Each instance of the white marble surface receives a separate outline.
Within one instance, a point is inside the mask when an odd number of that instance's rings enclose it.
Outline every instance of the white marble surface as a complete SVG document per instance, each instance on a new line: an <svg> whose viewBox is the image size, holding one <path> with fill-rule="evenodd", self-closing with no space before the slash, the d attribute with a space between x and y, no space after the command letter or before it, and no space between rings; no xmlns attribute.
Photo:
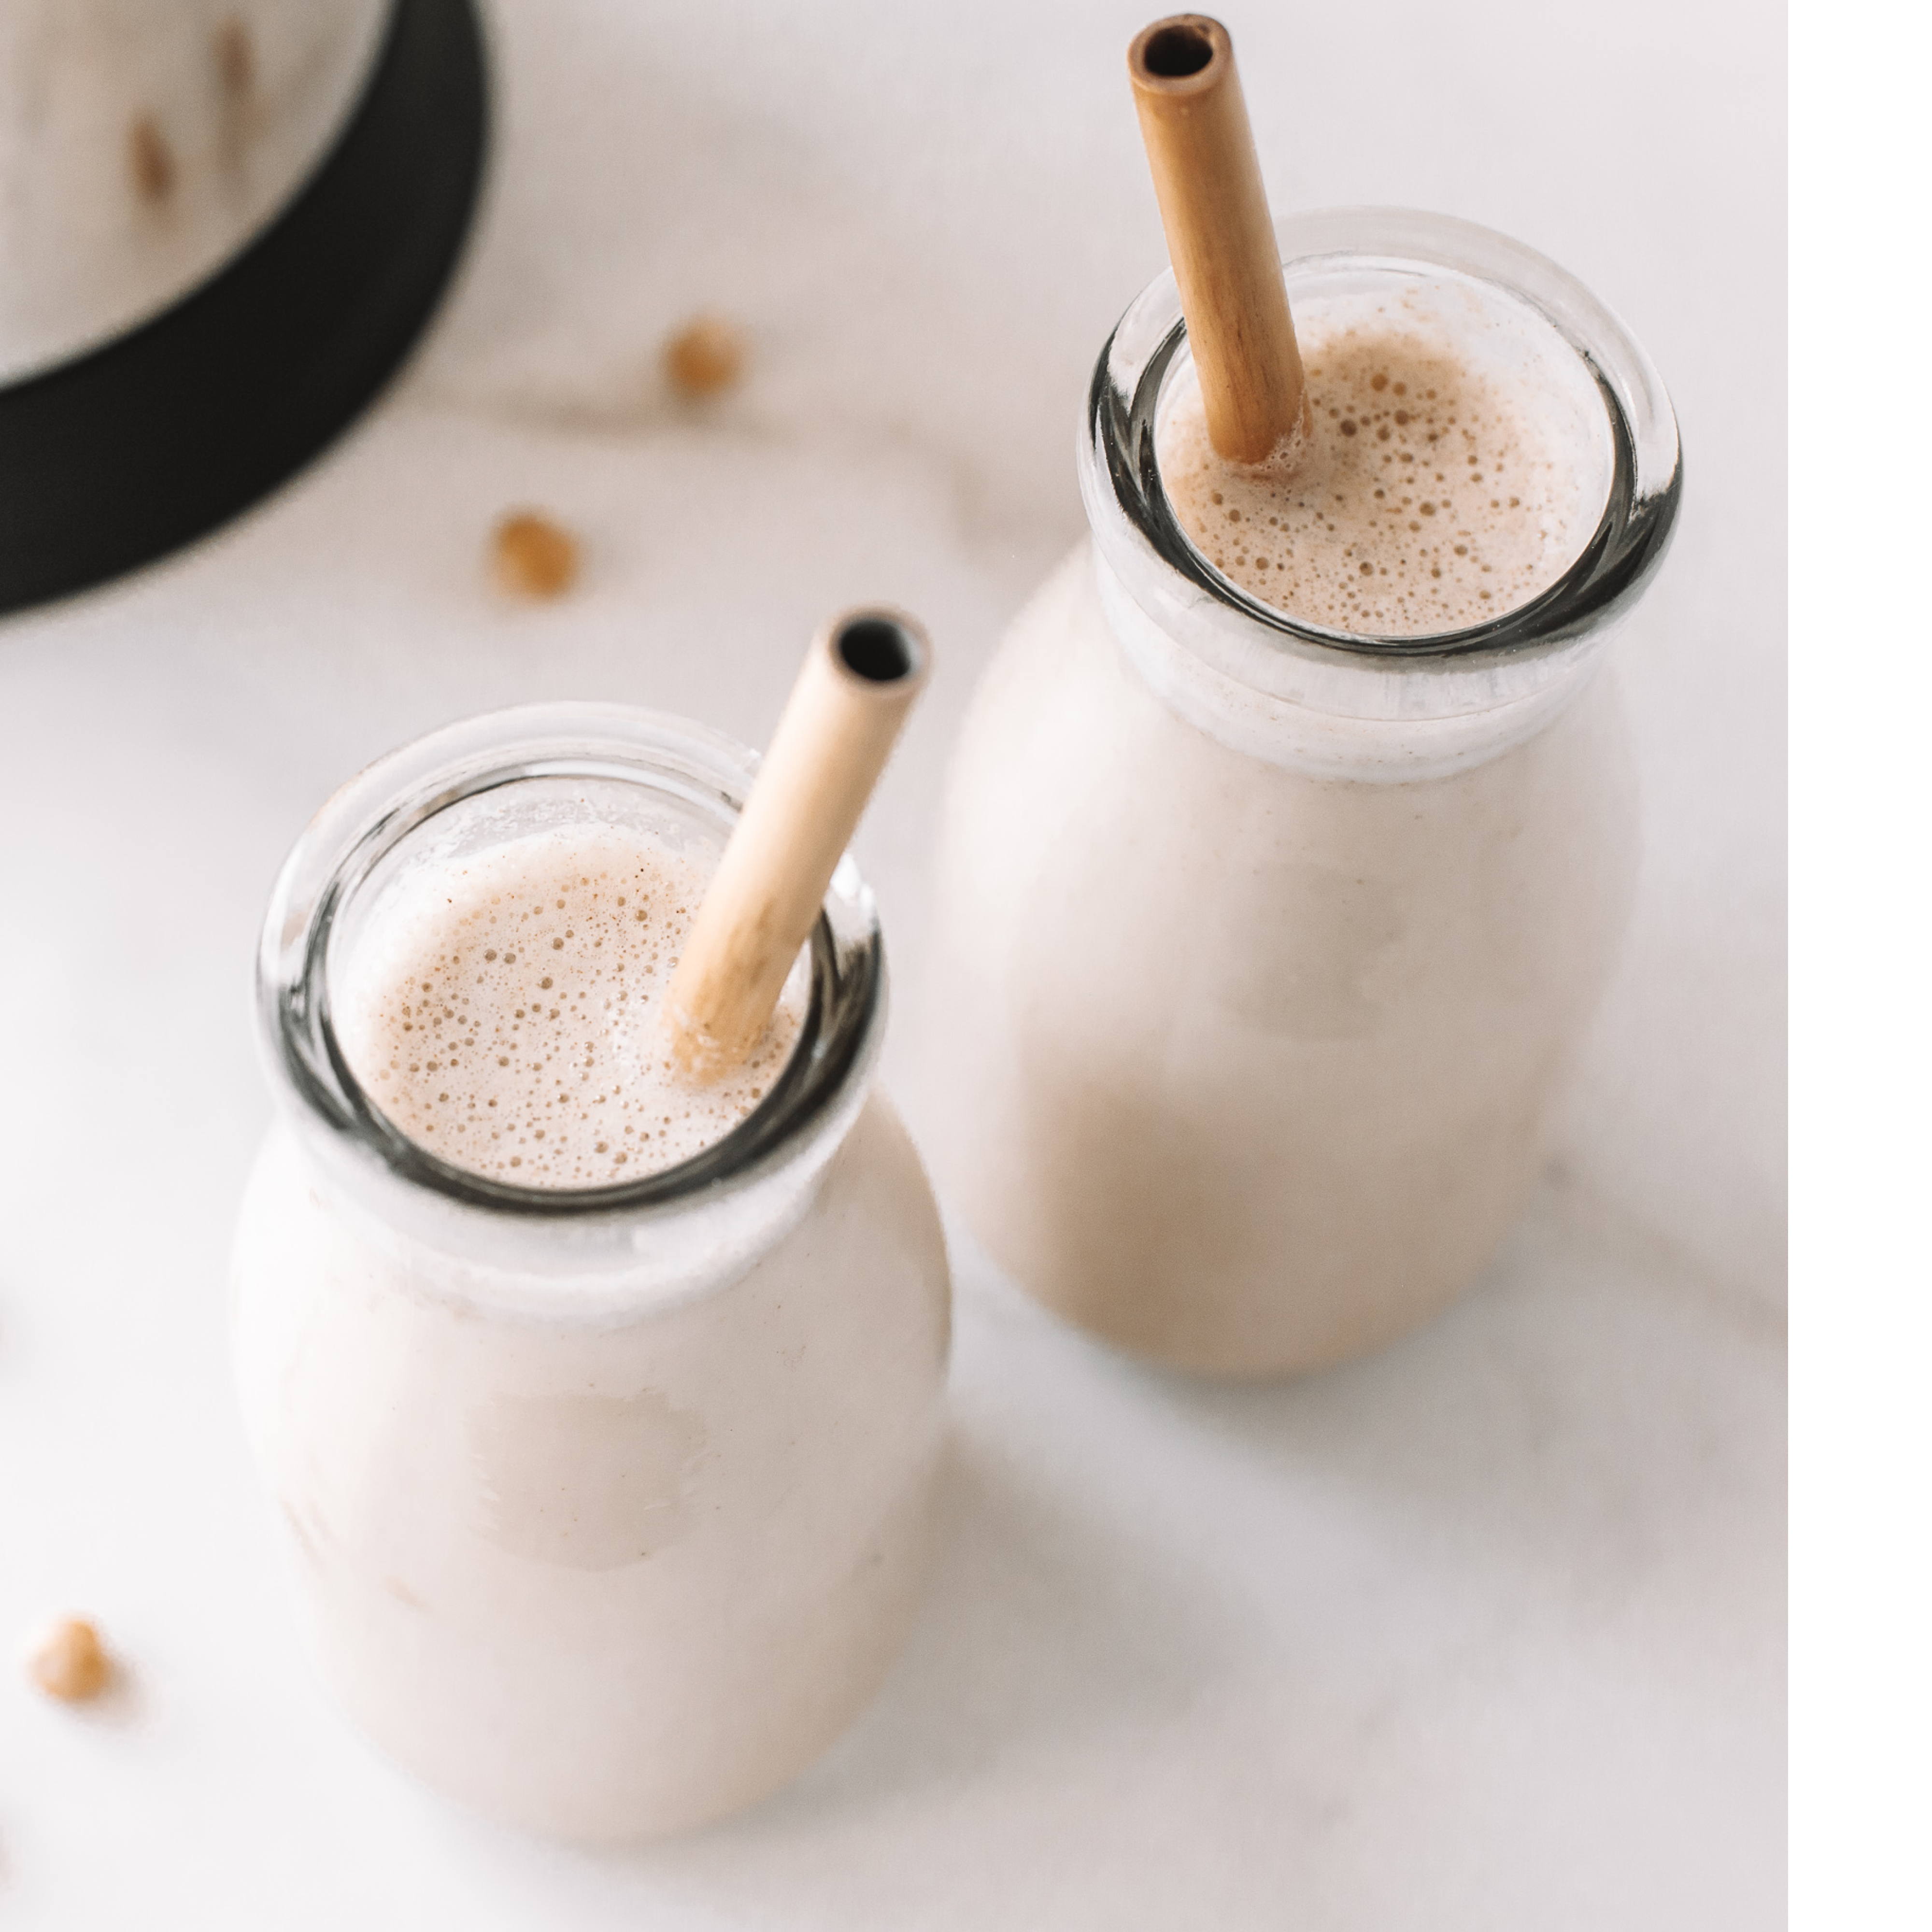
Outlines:
<svg viewBox="0 0 1932 1932"><path fill-rule="evenodd" d="M521 2L493 10L504 125L484 229L460 292L426 351L371 418L295 487L213 542L120 587L0 626L0 1005L9 1016L0 1122L0 1638L62 1603L94 1612L133 1670L110 1709L76 1716L0 1679L0 1917L26 1928L404 1926L1758 1928L1782 1922L1784 1851L1783 842L1784 218L1781 23L1774 11L1654 0L1622 8L1228 9L1276 204L1390 201L1444 208L1522 236L1603 292L1651 349L1680 407L1690 480L1682 536L1623 655L1644 760L1649 858L1627 962L1592 1042L1546 1186L1491 1274L1460 1309L1378 1360L1302 1384L1228 1392L1132 1368L1036 1314L961 1244L954 1446L938 1582L909 1652L876 1706L819 1767L757 1812L685 1843L592 1857L514 1840L416 1791L344 1731L304 1672L226 1380L223 1263L236 1197L266 1115L244 998L253 933L275 863L321 797L370 755L456 715L542 696L608 696L692 712L762 741L813 622L846 598L896 598L929 619L941 670L860 842L910 987L923 919L920 862L950 734L1004 620L1081 526L1070 450L1080 394L1105 331L1162 259L1121 63L1141 12L1108 0L1024 9ZM478 566L490 521L523 502L549 506L589 543L581 590L543 610L498 602ZM663 330L700 305L741 317L754 346L745 389L709 412L668 405L652 373Z"/></svg>

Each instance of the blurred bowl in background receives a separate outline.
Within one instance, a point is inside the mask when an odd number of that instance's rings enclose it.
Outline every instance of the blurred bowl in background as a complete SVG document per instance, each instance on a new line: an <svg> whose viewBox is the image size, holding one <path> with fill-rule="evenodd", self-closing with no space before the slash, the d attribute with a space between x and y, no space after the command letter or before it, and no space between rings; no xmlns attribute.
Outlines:
<svg viewBox="0 0 1932 1932"><path fill-rule="evenodd" d="M418 337L448 281L469 228L481 176L487 122L484 51L470 0L16 0L0 16L0 611L78 590L160 556L232 516L286 478L365 406Z"/></svg>

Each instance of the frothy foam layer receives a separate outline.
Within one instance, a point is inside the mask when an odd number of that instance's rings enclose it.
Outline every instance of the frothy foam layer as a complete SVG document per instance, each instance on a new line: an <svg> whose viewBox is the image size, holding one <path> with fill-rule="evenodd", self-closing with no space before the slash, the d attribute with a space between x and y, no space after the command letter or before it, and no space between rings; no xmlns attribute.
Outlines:
<svg viewBox="0 0 1932 1932"><path fill-rule="evenodd" d="M1609 424L1583 362L1550 326L1519 304L1461 285L1424 284L1296 299L1294 309L1312 413L1312 442L1290 460L1251 466L1229 464L1213 451L1191 364L1178 372L1164 400L1156 440L1163 484L1183 528L1208 561L1247 593L1293 617L1362 635L1409 637L1469 628L1522 606L1552 586L1581 553L1600 519L1610 484Z"/></svg>
<svg viewBox="0 0 1932 1932"><path fill-rule="evenodd" d="M743 1066L702 1088L683 1083L671 1065L659 1023L662 1000L704 891L705 879L691 861L642 834L610 831L539 833L398 881L378 904L332 994L338 1037L358 1081L399 1130L450 1163L491 1178L535 1188L576 1189L636 1179L681 1163L723 1138L748 1115L786 1064L802 1021L805 974L796 970L758 1046Z"/></svg>

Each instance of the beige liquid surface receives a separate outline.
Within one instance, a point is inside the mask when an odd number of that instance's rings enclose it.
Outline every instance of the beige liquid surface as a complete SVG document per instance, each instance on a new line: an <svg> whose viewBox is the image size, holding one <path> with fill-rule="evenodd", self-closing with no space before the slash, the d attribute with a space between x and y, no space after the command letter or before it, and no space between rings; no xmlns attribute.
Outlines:
<svg viewBox="0 0 1932 1932"><path fill-rule="evenodd" d="M632 1180L682 1163L724 1137L749 1114L782 1071L796 1039L804 1006L801 974L786 990L759 1045L743 1066L702 1088L681 1080L671 1065L660 1022L663 998L705 888L692 861L644 835L614 830L533 834L392 890L372 917L333 996L338 1033L351 1068L377 1105L400 1131L452 1163L494 1179L536 1188L574 1189Z"/></svg>
<svg viewBox="0 0 1932 1932"><path fill-rule="evenodd" d="M1402 296L1314 297L1296 308L1313 433L1300 449L1258 466L1229 464L1213 450L1192 364L1179 372L1163 404L1156 444L1163 484L1184 530L1216 568L1259 601L1327 629L1402 638L1468 628L1521 606L1550 587L1580 554L1600 518L1609 482L1606 418L1578 359L1547 327L1501 304L1424 284Z"/></svg>

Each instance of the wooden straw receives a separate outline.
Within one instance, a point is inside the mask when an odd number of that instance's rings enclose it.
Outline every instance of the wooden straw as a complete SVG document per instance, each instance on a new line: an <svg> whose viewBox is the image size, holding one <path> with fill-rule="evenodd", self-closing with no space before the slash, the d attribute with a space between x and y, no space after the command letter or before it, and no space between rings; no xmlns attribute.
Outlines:
<svg viewBox="0 0 1932 1932"><path fill-rule="evenodd" d="M815 635L760 769L700 907L668 994L664 1012L674 1058L682 1072L699 1081L716 1078L742 1062L761 1036L794 962L818 917L826 891L912 704L927 678L931 648L922 626L902 611L866 608L832 617Z"/></svg>
<svg viewBox="0 0 1932 1932"><path fill-rule="evenodd" d="M1228 32L1216 20L1185 14L1158 20L1137 35L1128 52L1130 79L1202 393L1209 437L1218 454L1232 462L1257 464L1305 428L1303 369L1287 302L1280 258Z"/></svg>

